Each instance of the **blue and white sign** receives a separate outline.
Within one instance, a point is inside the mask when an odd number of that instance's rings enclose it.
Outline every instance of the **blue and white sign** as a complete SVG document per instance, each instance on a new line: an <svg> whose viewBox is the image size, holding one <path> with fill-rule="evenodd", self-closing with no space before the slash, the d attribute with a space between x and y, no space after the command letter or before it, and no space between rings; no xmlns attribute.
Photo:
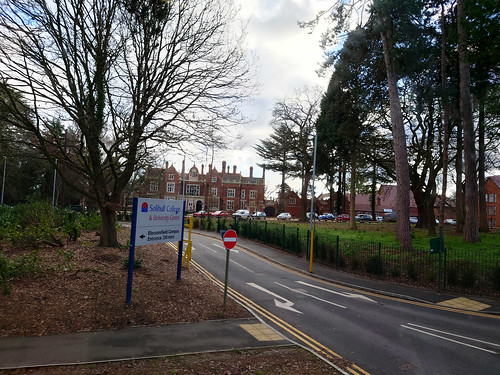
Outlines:
<svg viewBox="0 0 500 375"><path fill-rule="evenodd" d="M181 241L184 228L184 220L183 213L184 201L180 200L151 199L143 198L138 198L137 207L135 214L135 246L149 245L151 244Z"/></svg>

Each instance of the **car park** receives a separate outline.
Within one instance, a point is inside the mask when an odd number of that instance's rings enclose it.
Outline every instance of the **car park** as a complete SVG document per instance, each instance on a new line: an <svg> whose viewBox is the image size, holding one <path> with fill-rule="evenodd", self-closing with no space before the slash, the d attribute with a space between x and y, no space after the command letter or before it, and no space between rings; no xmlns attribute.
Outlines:
<svg viewBox="0 0 500 375"><path fill-rule="evenodd" d="M199 211L194 213L193 216L194 217L206 217L208 216L208 212L203 210L201 210Z"/></svg>
<svg viewBox="0 0 500 375"><path fill-rule="evenodd" d="M331 213L326 213L319 215L318 220L322 221L326 221L330 220L331 221L335 220L335 216Z"/></svg>
<svg viewBox="0 0 500 375"><path fill-rule="evenodd" d="M336 220L337 222L341 222L350 221L350 216L347 214L341 214L337 216Z"/></svg>
<svg viewBox="0 0 500 375"><path fill-rule="evenodd" d="M284 213L280 213L277 217L278 220L290 220L292 218L291 214L287 212L282 212Z"/></svg>
<svg viewBox="0 0 500 375"><path fill-rule="evenodd" d="M264 212L256 211L257 212L253 212L251 216L252 219L264 219L266 218L266 214Z"/></svg>
<svg viewBox="0 0 500 375"><path fill-rule="evenodd" d="M249 210L244 209L240 209L240 210L235 211L232 216L234 218L243 219L247 219L250 217L250 213Z"/></svg>
<svg viewBox="0 0 500 375"><path fill-rule="evenodd" d="M372 215L368 214L359 214L356 218L357 221L364 222L373 221L373 219Z"/></svg>
<svg viewBox="0 0 500 375"><path fill-rule="evenodd" d="M228 215L227 211L219 210L211 213L210 212L210 216L215 217L227 217Z"/></svg>
<svg viewBox="0 0 500 375"><path fill-rule="evenodd" d="M309 212L305 214L307 215L306 216L309 221L311 217L311 213ZM318 216L315 212L313 218L316 219L318 219Z"/></svg>
<svg viewBox="0 0 500 375"><path fill-rule="evenodd" d="M392 212L384 214L383 221L386 222L395 222L397 221L397 217L395 212Z"/></svg>

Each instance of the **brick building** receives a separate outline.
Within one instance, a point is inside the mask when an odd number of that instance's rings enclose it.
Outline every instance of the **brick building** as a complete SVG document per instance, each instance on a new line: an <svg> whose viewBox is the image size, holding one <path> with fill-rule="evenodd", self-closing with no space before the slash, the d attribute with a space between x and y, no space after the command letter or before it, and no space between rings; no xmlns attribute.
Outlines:
<svg viewBox="0 0 500 375"><path fill-rule="evenodd" d="M224 160L220 171L210 165L206 172L203 164L200 171L195 164L189 169L185 169L185 195L187 212L225 210L230 214L239 209L247 209L251 212L256 211L264 211L265 205L264 191L265 187L265 169L262 173L262 177L254 177L253 172L253 167L250 167L249 176L243 176L234 165L231 171ZM139 196L147 198L170 199L182 199L182 168L179 172L174 166L166 164L165 168L148 168L142 186L127 197L123 196L122 203L126 210L130 211L133 196Z"/></svg>
<svg viewBox="0 0 500 375"><path fill-rule="evenodd" d="M488 226L490 228L495 228L500 226L500 175L496 176L492 176L487 178L485 183L486 197L486 210Z"/></svg>

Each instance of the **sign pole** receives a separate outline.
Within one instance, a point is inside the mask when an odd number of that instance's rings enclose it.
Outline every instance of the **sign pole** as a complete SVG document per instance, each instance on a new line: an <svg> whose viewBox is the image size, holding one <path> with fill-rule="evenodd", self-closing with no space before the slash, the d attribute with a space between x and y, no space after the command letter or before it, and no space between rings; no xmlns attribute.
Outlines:
<svg viewBox="0 0 500 375"><path fill-rule="evenodd" d="M224 295L224 309L226 306L227 295L228 281L228 277L229 259L230 249L234 248L237 242L237 233L231 229L226 231L221 231L223 239L223 243L226 250L226 261L225 272Z"/></svg>
<svg viewBox="0 0 500 375"><path fill-rule="evenodd" d="M128 270L128 274L126 296L126 304L131 304L132 288L133 276L134 264L135 248L136 226L136 219L137 213L138 199L136 196L133 200L132 218L131 229L131 234L129 251Z"/></svg>
<svg viewBox="0 0 500 375"><path fill-rule="evenodd" d="M225 275L224 294L224 301L223 305L225 309L226 307L227 294L228 282L228 274L229 262L229 258L230 250L226 248L226 256Z"/></svg>
<svg viewBox="0 0 500 375"><path fill-rule="evenodd" d="M177 280L181 280L181 276L182 260L183 256L182 251L183 253L184 232L184 228L185 210L185 200L183 204L182 223L182 228L180 241L178 243L178 255L177 276Z"/></svg>

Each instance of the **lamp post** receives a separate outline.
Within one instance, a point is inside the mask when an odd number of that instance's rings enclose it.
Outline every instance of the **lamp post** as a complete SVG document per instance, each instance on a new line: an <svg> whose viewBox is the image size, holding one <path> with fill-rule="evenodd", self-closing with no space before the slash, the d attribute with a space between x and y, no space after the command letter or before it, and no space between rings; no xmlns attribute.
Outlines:
<svg viewBox="0 0 500 375"><path fill-rule="evenodd" d="M314 207L315 182L316 155L317 149L317 134L315 134L314 141L314 149L313 164L312 185L311 200L310 223L310 252L309 250L310 258L310 267L309 272L313 273L312 272L313 254L313 245L314 233L313 229Z"/></svg>

